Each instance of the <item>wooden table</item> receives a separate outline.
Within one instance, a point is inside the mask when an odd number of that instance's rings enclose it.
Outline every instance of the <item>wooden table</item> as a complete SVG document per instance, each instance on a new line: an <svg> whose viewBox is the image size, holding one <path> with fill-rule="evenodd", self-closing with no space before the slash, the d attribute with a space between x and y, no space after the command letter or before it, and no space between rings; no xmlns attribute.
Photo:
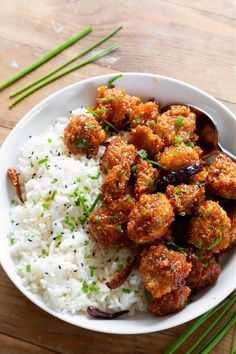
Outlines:
<svg viewBox="0 0 236 354"><path fill-rule="evenodd" d="M162 0L139 0L135 1L119 0L115 1L95 0L91 1L85 0L17 0L0 0L0 81L26 66L88 24L94 26L94 33L55 58L26 78L0 93L0 140L3 141L9 132L23 115L43 98L67 85L88 77L118 71L128 71L151 72L172 77L186 81L201 88L216 97L234 112L236 111L235 76L235 48L234 41L235 13L234 0ZM158 333L144 335L124 336L109 335L92 332L72 326L54 318L38 308L23 296L8 279L4 272L0 269L0 350L1 354L38 353L133 353L149 353L162 354L169 344L176 339L188 324ZM8 93L55 67L77 53L81 49L119 24L123 24L124 30L116 37L122 40L123 44L121 49L105 58L57 81L36 93L11 110L8 110ZM232 332L229 332L214 350L215 354L229 353ZM193 343L199 332L198 331L178 353L185 353L187 347Z"/></svg>

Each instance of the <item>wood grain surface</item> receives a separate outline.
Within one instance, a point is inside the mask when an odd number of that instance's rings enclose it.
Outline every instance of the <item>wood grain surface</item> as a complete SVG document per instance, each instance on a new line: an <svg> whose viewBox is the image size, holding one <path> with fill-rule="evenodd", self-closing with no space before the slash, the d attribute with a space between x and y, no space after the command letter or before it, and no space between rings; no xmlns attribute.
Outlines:
<svg viewBox="0 0 236 354"><path fill-rule="evenodd" d="M24 114L43 98L63 87L88 77L118 71L129 71L150 72L174 77L199 87L216 97L236 113L235 60L235 24L236 12L234 0L135 0L105 0L0 0L0 81L25 67L76 32L89 24L95 29L93 33L26 77L0 93L0 141L3 141L9 132ZM0 268L0 354L46 353L123 353L162 354L168 346L179 336L189 323L166 331L143 335L124 336L110 335L92 332L72 326L52 317L38 308L23 296L15 287ZM49 85L28 98L11 110L8 109L9 102L8 97L9 93L52 69L78 53L82 49L119 24L123 24L124 29L115 37L123 42L120 50ZM232 333L230 331L214 350L215 354L229 353ZM198 337L198 330L177 353L185 353L187 348ZM116 41L112 38L109 43Z"/></svg>

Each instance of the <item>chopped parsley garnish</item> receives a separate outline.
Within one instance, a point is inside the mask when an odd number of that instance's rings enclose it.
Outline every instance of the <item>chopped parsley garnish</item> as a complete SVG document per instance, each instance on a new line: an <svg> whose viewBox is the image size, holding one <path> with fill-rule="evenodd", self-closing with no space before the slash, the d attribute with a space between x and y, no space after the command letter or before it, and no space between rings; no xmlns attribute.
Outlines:
<svg viewBox="0 0 236 354"><path fill-rule="evenodd" d="M125 293L129 294L131 291L129 288L122 288L122 292Z"/></svg>
<svg viewBox="0 0 236 354"><path fill-rule="evenodd" d="M26 272L29 273L31 272L31 266L32 265L28 264L26 266Z"/></svg>
<svg viewBox="0 0 236 354"><path fill-rule="evenodd" d="M77 147L80 148L84 148L88 147L88 143L87 139L83 138L78 138L76 144Z"/></svg>
<svg viewBox="0 0 236 354"><path fill-rule="evenodd" d="M175 123L177 126L181 126L184 125L185 121L183 117L179 116L179 118L178 116L175 122Z"/></svg>
<svg viewBox="0 0 236 354"><path fill-rule="evenodd" d="M113 83L118 79L123 77L125 75L121 74L117 74L119 75L116 75L109 80L108 81L107 83L109 88L114 88L114 87Z"/></svg>

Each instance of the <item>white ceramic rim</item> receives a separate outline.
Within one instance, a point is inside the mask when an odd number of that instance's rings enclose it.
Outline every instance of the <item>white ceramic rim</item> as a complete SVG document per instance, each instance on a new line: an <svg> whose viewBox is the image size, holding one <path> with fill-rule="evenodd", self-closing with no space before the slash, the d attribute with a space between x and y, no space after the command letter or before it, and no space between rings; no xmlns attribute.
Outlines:
<svg viewBox="0 0 236 354"><path fill-rule="evenodd" d="M232 281L232 284L228 285L227 289L222 289L220 296L217 296L214 302L205 303L199 310L195 312L193 316L187 319L184 317L180 320L173 319L173 323L170 325L159 325L159 329L151 328L144 328L136 330L134 329L128 331L122 332L119 330L104 330L99 327L99 320L90 320L89 325L79 324L77 321L73 320L73 315L70 315L59 313L51 309L44 303L40 303L33 293L25 289L23 285L16 282L13 275L12 276L2 260L2 251L0 246L0 259L2 267L14 285L30 300L41 309L49 313L55 317L61 320L82 328L103 333L116 334L140 334L156 332L174 327L180 325L196 318L209 310L213 307L217 305L229 295L235 288L235 285ZM79 85L84 85L96 80L102 79L105 82L116 75L121 73L125 76L131 76L149 77L155 79L165 80L183 85L203 95L211 102L219 106L231 116L236 124L236 118L232 112L224 105L212 96L204 91L194 86L179 80L157 74L132 72L117 72L109 74L101 75L80 81L65 87L49 96L40 102L24 115L11 131L2 145L0 151L0 160L4 153L6 142L15 134L19 127L25 125L34 113L46 106L51 99L57 95L63 93L63 92ZM119 325L117 322L117 326L119 329Z"/></svg>

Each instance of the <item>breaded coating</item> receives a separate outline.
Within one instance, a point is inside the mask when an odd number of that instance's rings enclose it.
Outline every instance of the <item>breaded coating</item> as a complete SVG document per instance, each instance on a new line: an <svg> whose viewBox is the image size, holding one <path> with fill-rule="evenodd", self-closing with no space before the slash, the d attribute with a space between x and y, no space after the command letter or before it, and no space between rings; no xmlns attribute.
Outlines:
<svg viewBox="0 0 236 354"><path fill-rule="evenodd" d="M229 248L231 248L236 245L236 205L232 207L228 213L228 215L231 220L230 238Z"/></svg>
<svg viewBox="0 0 236 354"><path fill-rule="evenodd" d="M216 158L214 162L210 167L208 173L206 181L207 187L211 192L222 198L231 199L236 200L236 164L230 158L223 154L219 154Z"/></svg>
<svg viewBox="0 0 236 354"><path fill-rule="evenodd" d="M117 244L121 245L128 244L127 232L127 228L128 216L135 204L129 196L119 199L101 207L100 209L94 212L89 216L88 221L89 230L92 237L97 241L105 246L109 246Z"/></svg>
<svg viewBox="0 0 236 354"><path fill-rule="evenodd" d="M218 253L225 249L229 246L231 222L225 211L223 209L218 203L208 200L201 204L197 210L196 214L191 218L189 225L189 242L199 249L206 250L210 250L215 253Z"/></svg>
<svg viewBox="0 0 236 354"><path fill-rule="evenodd" d="M128 235L130 239L139 244L148 243L152 242L155 240L159 239L165 235L169 227L174 219L173 209L170 203L164 194L160 193L156 194L145 194L141 195L140 200L136 203L134 208L131 212L129 216L128 229Z"/></svg>
<svg viewBox="0 0 236 354"><path fill-rule="evenodd" d="M163 169L170 170L178 170L193 164L199 161L199 155L198 151L194 148L191 147L184 144L179 144L181 145L167 147L164 151L160 156L160 157L156 159L161 165Z"/></svg>
<svg viewBox="0 0 236 354"><path fill-rule="evenodd" d="M191 271L186 280L189 286L194 289L199 289L204 287L208 285L214 284L220 275L221 273L221 268L219 264L216 260L212 252L210 251L204 251L196 249L191 248L186 250L187 254L188 254L187 259L192 265Z"/></svg>
<svg viewBox="0 0 236 354"><path fill-rule="evenodd" d="M190 183L195 184L197 184L205 186L206 182L206 180L208 172L208 167L204 167L206 168L202 168L204 169L198 173L193 175L190 179Z"/></svg>
<svg viewBox="0 0 236 354"><path fill-rule="evenodd" d="M166 146L175 145L176 143L193 141L197 140L197 135L195 134L196 126L196 117L195 113L191 112L190 111L189 107L177 105L175 106L171 106L171 109L162 114L157 120L155 131L161 138L164 142Z"/></svg>
<svg viewBox="0 0 236 354"><path fill-rule="evenodd" d="M156 168L152 167L152 164L151 164L146 161L142 159L140 159L137 164L136 167L136 181L134 187L134 194L136 198L138 198L143 194L147 194L152 193L155 189L155 182L160 174Z"/></svg>
<svg viewBox="0 0 236 354"><path fill-rule="evenodd" d="M171 291L171 292L164 295L157 299L153 299L149 302L148 307L149 312L150 312L155 315L159 316L163 316L178 312L182 310L186 306L188 298L189 297L191 293L191 289L189 287L185 286L181 286L176 289Z"/></svg>
<svg viewBox="0 0 236 354"><path fill-rule="evenodd" d="M119 137L117 135L110 143L107 147L101 159L101 164L100 166L103 173L107 173L113 167L117 165L121 165L125 163L129 163L130 166L134 165L136 160L137 154L137 150L134 145L130 144L128 144L123 140Z"/></svg>
<svg viewBox="0 0 236 354"><path fill-rule="evenodd" d="M130 138L129 139L129 143L133 144L137 147L138 151L139 149L143 149L147 151L149 158L152 158L162 150L163 150L164 145L159 136L153 133L152 129L148 127L139 125L136 128L131 130Z"/></svg>
<svg viewBox="0 0 236 354"><path fill-rule="evenodd" d="M172 205L173 208L175 213L181 213L190 214L198 207L201 202L203 202L205 195L205 188L196 184L194 185L181 184L176 186L170 185L168 186L166 190L166 195Z"/></svg>
<svg viewBox="0 0 236 354"><path fill-rule="evenodd" d="M127 185L131 174L130 167L128 163L124 163L123 165L118 165L113 167L108 173L104 179L101 188L102 195L102 199L107 202L111 201L112 200L118 199L127 194Z"/></svg>
<svg viewBox="0 0 236 354"><path fill-rule="evenodd" d="M101 111L99 114L101 121L101 124L105 125L107 124L101 120L105 119L111 123L118 129L125 129L129 124L129 120L133 115L137 105L139 105L141 101L138 97L127 95L125 90L122 87L116 86L113 88L109 88L106 86L102 86L97 89L98 93L98 97L96 101L96 109Z"/></svg>
<svg viewBox="0 0 236 354"><path fill-rule="evenodd" d="M134 128L138 125L142 125L147 126L154 130L156 126L157 119L159 115L159 108L157 103L149 101L149 102L144 103L140 103L136 108L134 112L134 114L130 119L130 128Z"/></svg>
<svg viewBox="0 0 236 354"><path fill-rule="evenodd" d="M64 142L68 149L74 154L82 153L89 155L96 156L98 152L99 145L105 140L106 136L104 131L100 125L94 117L90 117L86 115L81 114L70 119L64 131Z"/></svg>
<svg viewBox="0 0 236 354"><path fill-rule="evenodd" d="M163 245L157 246L151 246L143 251L141 255L141 261L139 269L144 283L145 288L151 293L154 298L159 298L185 284L185 279L191 271L191 263L188 263L185 256L179 252L173 251L169 249Z"/></svg>

